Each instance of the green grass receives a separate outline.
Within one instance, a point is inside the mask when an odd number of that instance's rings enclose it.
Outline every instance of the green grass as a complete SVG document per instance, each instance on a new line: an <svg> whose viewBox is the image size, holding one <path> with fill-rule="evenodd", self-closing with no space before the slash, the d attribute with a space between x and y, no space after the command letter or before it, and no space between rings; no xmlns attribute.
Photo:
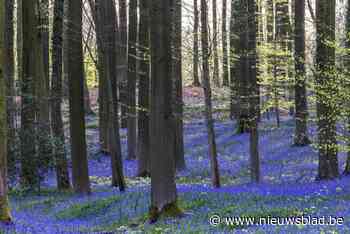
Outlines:
<svg viewBox="0 0 350 234"><path fill-rule="evenodd" d="M66 219L83 218L87 217L91 215L96 215L100 214L106 210L108 208L121 200L121 199L122 198L113 196L113 197L106 198L80 204L74 204L71 206L58 212L57 212L55 216L59 219Z"/></svg>

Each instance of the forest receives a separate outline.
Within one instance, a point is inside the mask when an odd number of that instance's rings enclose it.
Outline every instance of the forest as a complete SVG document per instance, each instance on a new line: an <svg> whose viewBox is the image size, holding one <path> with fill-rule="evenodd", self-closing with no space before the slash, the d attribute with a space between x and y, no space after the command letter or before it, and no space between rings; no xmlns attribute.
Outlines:
<svg viewBox="0 0 350 234"><path fill-rule="evenodd" d="M0 234L167 233L350 233L350 91L350 0L0 0Z"/></svg>

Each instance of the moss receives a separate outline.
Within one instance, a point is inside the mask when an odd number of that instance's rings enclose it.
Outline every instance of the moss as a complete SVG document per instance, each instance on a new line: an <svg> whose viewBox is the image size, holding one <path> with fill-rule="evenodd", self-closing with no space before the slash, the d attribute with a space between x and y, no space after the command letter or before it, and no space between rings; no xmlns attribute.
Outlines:
<svg viewBox="0 0 350 234"><path fill-rule="evenodd" d="M4 222L8 223L12 221L12 217L11 214L8 200L6 196L2 196L1 198L0 196L0 222Z"/></svg>
<svg viewBox="0 0 350 234"><path fill-rule="evenodd" d="M159 211L159 210L157 207L153 206L150 207L149 214L149 219L150 223L154 223L158 221L160 217L176 217L178 218L183 216L184 214L183 210L179 208L179 207L176 201L175 202L167 204Z"/></svg>

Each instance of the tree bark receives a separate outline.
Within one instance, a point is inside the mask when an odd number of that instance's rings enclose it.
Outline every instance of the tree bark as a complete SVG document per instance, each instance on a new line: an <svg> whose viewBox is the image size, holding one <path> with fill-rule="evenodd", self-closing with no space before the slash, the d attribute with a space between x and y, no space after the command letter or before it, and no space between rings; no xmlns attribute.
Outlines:
<svg viewBox="0 0 350 234"><path fill-rule="evenodd" d="M126 0L119 0L119 18L120 42L118 50L120 54L121 66L119 70L122 78L119 83L119 91L121 106L121 128L127 128L127 109L128 111L127 104L128 100L127 85L128 62L128 54L127 50L128 46L128 28L127 9L127 5Z"/></svg>
<svg viewBox="0 0 350 234"><path fill-rule="evenodd" d="M214 61L213 74L213 80L216 87L220 87L219 68L218 48L218 41L217 37L218 33L217 24L217 0L212 0L212 5L213 23L213 49L213 57Z"/></svg>
<svg viewBox="0 0 350 234"><path fill-rule="evenodd" d="M306 84L305 59L305 0L300 0L295 2L295 66L295 72L296 70L295 79L295 113L296 123L294 143L297 146L304 146L310 143L307 132L307 121L308 111L307 107Z"/></svg>
<svg viewBox="0 0 350 234"><path fill-rule="evenodd" d="M194 0L194 20L193 39L193 86L198 87L202 84L200 84L199 75L199 46L198 44L199 40L198 36L199 30L199 17L198 4L198 0Z"/></svg>
<svg viewBox="0 0 350 234"><path fill-rule="evenodd" d="M151 75L150 124L150 153L151 185L151 221L154 222L161 213L171 207L176 209L177 192L175 180L174 143L174 135L173 130L175 121L172 112L172 100L171 57L171 22L170 17L171 0L152 0L151 9L151 64L152 62Z"/></svg>
<svg viewBox="0 0 350 234"><path fill-rule="evenodd" d="M68 53L68 69L69 95L70 126L71 140L72 170L73 187L77 193L88 194L90 193L90 184L88 172L87 152L86 147L85 129L84 106L84 77L82 41L82 0L68 1L68 24L67 41L69 50Z"/></svg>
<svg viewBox="0 0 350 234"><path fill-rule="evenodd" d="M227 39L227 0L222 0L222 40L223 60L223 66L222 68L223 86L229 86L229 72L228 55L227 46L228 48Z"/></svg>
<svg viewBox="0 0 350 234"><path fill-rule="evenodd" d="M183 105L182 80L182 0L174 0L174 11L173 22L174 26L172 35L173 35L174 58L173 61L173 90L174 97L173 110L175 118L175 141L174 145L175 159L175 166L178 171L184 170L186 167L184 155L184 150L183 127Z"/></svg>
<svg viewBox="0 0 350 234"><path fill-rule="evenodd" d="M335 86L336 75L330 74L335 65L335 48L328 43L329 41L333 42L335 39L335 0L331 0L327 1L316 1L316 45L316 60L317 72L316 76L317 114L319 149L319 158L318 179L331 179L339 176L338 170L337 147L336 131L337 109L338 108L334 102L334 99L337 94L337 89Z"/></svg>
<svg viewBox="0 0 350 234"><path fill-rule="evenodd" d="M202 54L203 58L202 59L203 80L203 84L205 99L205 112L206 124L208 136L208 140L209 154L211 165L212 182L213 186L217 188L220 187L220 180L218 164L217 159L217 153L215 136L214 127L214 120L212 116L211 90L209 76L209 64L208 59L209 55L208 42L208 27L207 29L208 21L208 12L206 0L201 0L201 32Z"/></svg>
<svg viewBox="0 0 350 234"><path fill-rule="evenodd" d="M130 0L129 5L129 22L128 45L128 74L127 81L128 103L127 134L127 138L128 152L127 159L132 160L136 159L136 119L136 92L137 70L136 64L137 50L137 24L138 26L137 19L137 0Z"/></svg>
<svg viewBox="0 0 350 234"><path fill-rule="evenodd" d="M65 190L70 188L69 174L68 169L68 163L66 154L65 141L64 130L61 105L62 105L62 59L62 53L63 26L64 4L64 0L55 0L54 4L54 8L52 42L52 56L51 93L51 126L52 132L54 139L54 147L53 152L55 161L57 184L58 190Z"/></svg>
<svg viewBox="0 0 350 234"><path fill-rule="evenodd" d="M6 46L9 45L4 42L6 31L5 17L8 13L7 11L12 9L7 9L4 0L0 0L0 222L11 222L12 218L10 212L7 191L7 135L8 137L7 130L8 129L7 125L6 88L6 83L4 73L5 65L9 62L11 63L6 55Z"/></svg>
<svg viewBox="0 0 350 234"><path fill-rule="evenodd" d="M150 0L141 0L140 4L139 37L140 57L141 57L139 71L140 76L139 79L139 92L138 101L139 105L138 120L138 141L137 139L138 148L137 152L138 166L137 175L142 177L150 175L150 164L149 160L150 156L149 149L150 145L149 124L149 101L150 71L150 58L149 49L150 45L149 38L150 24L149 20L150 14L149 15Z"/></svg>
<svg viewBox="0 0 350 234"><path fill-rule="evenodd" d="M22 28L23 32L22 65L21 97L21 174L21 183L23 187L28 187L33 189L39 185L38 167L36 153L36 144L35 115L36 111L35 88L35 78L38 77L38 71L37 62L38 64L37 57L41 58L40 50L37 51L41 43L38 37L39 32L37 26L38 19L35 12L39 12L38 2L34 0L22 1Z"/></svg>

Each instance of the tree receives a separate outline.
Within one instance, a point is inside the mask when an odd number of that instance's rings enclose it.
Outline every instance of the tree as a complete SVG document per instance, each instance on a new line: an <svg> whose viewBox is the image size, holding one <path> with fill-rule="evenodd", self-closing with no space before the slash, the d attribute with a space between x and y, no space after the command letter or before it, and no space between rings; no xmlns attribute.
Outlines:
<svg viewBox="0 0 350 234"><path fill-rule="evenodd" d="M34 0L22 1L22 23L23 37L22 60L21 100L21 179L21 183L23 187L29 187L30 189L34 189L34 187L39 185L38 164L36 154L36 140L35 117L36 110L35 97L35 78L39 77L37 64L43 61L36 58L41 58L40 49L41 44L40 37L38 37L39 31L37 26L38 19L35 12L39 12L38 2Z"/></svg>
<svg viewBox="0 0 350 234"><path fill-rule="evenodd" d="M295 2L295 43L295 82L295 107L296 123L294 143L297 146L302 146L306 145L310 143L307 133L307 118L308 112L307 107L306 84L305 59L305 0L300 0Z"/></svg>
<svg viewBox="0 0 350 234"><path fill-rule="evenodd" d="M186 168L184 154L183 124L183 104L182 81L182 0L174 0L173 31L173 36L172 40L173 40L174 55L172 71L173 71L173 92L174 96L173 99L173 110L175 117L175 141L174 145L175 159L175 166L177 170L183 170Z"/></svg>
<svg viewBox="0 0 350 234"><path fill-rule="evenodd" d="M116 18L116 10L113 0L96 0L95 3L96 10L97 40L100 41L98 50L101 55L99 63L101 66L99 71L104 73L99 79L104 79L102 83L105 85L106 99L107 100L105 108L107 111L108 109L106 118L108 129L108 146L111 156L112 180L112 186L119 187L120 191L124 191L126 186L123 174L121 146L119 131L119 120L117 117L118 106L117 89L117 82L116 63L117 65L115 50L116 52L116 30L115 26Z"/></svg>
<svg viewBox="0 0 350 234"><path fill-rule="evenodd" d="M247 40L247 53L245 58L246 60L245 67L248 78L247 88L250 92L249 101L249 115L250 145L250 149L251 177L254 182L259 182L260 178L260 167L258 145L259 147L258 124L259 114L260 110L259 105L259 87L257 81L257 69L256 71L257 64L256 31L257 27L256 14L255 16L256 6L254 0L245 0L244 5L246 8L245 12L247 12L246 20L247 24L246 36Z"/></svg>
<svg viewBox="0 0 350 234"><path fill-rule="evenodd" d="M199 17L198 4L198 0L194 0L194 20L193 39L193 86L198 87L200 86L199 75L199 48L198 44L199 40L198 36L199 30Z"/></svg>
<svg viewBox="0 0 350 234"><path fill-rule="evenodd" d="M120 41L118 49L120 56L120 66L121 80L119 83L119 91L121 106L121 127L126 129L127 125L127 100L128 96L127 89L127 83L128 61L127 51L128 39L128 30L127 7L127 0L119 0L119 31Z"/></svg>
<svg viewBox="0 0 350 234"><path fill-rule="evenodd" d="M222 3L222 41L223 61L223 65L222 69L223 73L222 78L223 76L223 86L229 86L229 66L228 62L227 37L227 0L223 0Z"/></svg>
<svg viewBox="0 0 350 234"><path fill-rule="evenodd" d="M70 185L68 168L68 164L66 155L65 142L64 130L61 107L62 101L62 52L63 45L62 41L63 35L63 22L64 0L55 0L54 4L53 21L52 44L52 62L51 85L51 127L54 140L54 146L53 153L55 161L57 184L58 189L61 190L69 189Z"/></svg>
<svg viewBox="0 0 350 234"><path fill-rule="evenodd" d="M5 16L7 13L6 5L4 0L0 0L0 222L10 222L12 220L9 207L9 203L7 195L7 133L7 118L6 95L6 84L4 74L4 66L7 61L5 51L5 44L4 42L6 30L5 25Z"/></svg>
<svg viewBox="0 0 350 234"><path fill-rule="evenodd" d="M128 103L127 101L128 109L127 127L128 127L127 135L128 153L127 157L130 161L136 158L136 151L135 153L136 145L136 92L137 70L136 64L137 50L137 24L138 26L137 19L137 0L130 0L129 5L129 22L128 45L128 66L127 87Z"/></svg>
<svg viewBox="0 0 350 234"><path fill-rule="evenodd" d="M174 134L173 132L175 120L172 111L172 95L171 56L171 20L171 0L152 0L151 9L151 31L150 35L151 41L151 87L150 110L150 136L152 136L150 140L150 161L151 183L151 198L150 221L155 222L160 215L170 209L173 214L179 215L181 212L177 207L176 203L177 197L177 192L175 180L174 143Z"/></svg>
<svg viewBox="0 0 350 234"><path fill-rule="evenodd" d="M218 41L217 37L218 33L217 26L217 0L212 0L212 5L213 23L213 49L213 57L214 61L213 74L213 79L215 86L219 87L220 86L219 71L219 67L218 48Z"/></svg>
<svg viewBox="0 0 350 234"><path fill-rule="evenodd" d="M141 0L140 4L139 37L140 59L139 74L139 92L138 101L139 105L138 118L138 125L137 154L138 164L137 175L144 177L150 175L150 169L149 171L150 164L149 160L150 156L149 149L150 145L149 124L149 97L150 75L150 43L149 38L150 24L149 20L150 0Z"/></svg>
<svg viewBox="0 0 350 234"><path fill-rule="evenodd" d="M88 167L86 147L85 130L84 107L84 103L83 98L84 94L84 78L82 40L82 1L80 0L68 2L68 22L67 41L69 50L68 53L68 67L69 99L69 112L71 143L72 167L72 171L73 187L76 192L86 194L90 193L90 185L88 171Z"/></svg>
<svg viewBox="0 0 350 234"><path fill-rule="evenodd" d="M335 98L337 94L336 75L334 75L335 59L335 48L329 43L335 41L335 0L331 0L327 1L316 1L316 67L317 67L315 76L316 84L316 94L318 134L319 148L319 158L318 179L331 179L338 176L337 142L336 135L337 105L335 101Z"/></svg>
<svg viewBox="0 0 350 234"><path fill-rule="evenodd" d="M350 1L348 0L347 2L347 5L346 22L345 27L346 39L345 46L349 51L350 47ZM348 146L347 159L345 167L343 174L346 175L350 175L350 139L348 139ZM347 121L347 131L350 132L350 107L348 103L348 100L346 100L347 102ZM345 57L345 61L344 62L347 70L346 70L349 75L350 61L350 57L348 53ZM348 98L348 92L347 92L345 96ZM348 87L344 87L347 88L348 91L348 89Z"/></svg>
<svg viewBox="0 0 350 234"><path fill-rule="evenodd" d="M15 67L14 52L14 1L13 0L5 0L6 15L5 16L5 29L6 31L4 41L5 45L4 52L6 56L6 61L4 64L4 75L6 84L7 110L7 127L8 125L7 133L8 137L7 140L7 156L9 171L9 175L15 174L15 143L16 136L15 121L15 102L14 98L15 94L15 84L14 69Z"/></svg>
<svg viewBox="0 0 350 234"><path fill-rule="evenodd" d="M202 69L203 73L202 74L203 86L205 98L205 114L206 124L208 136L208 142L210 162L211 164L212 183L214 187L220 187L220 180L218 164L217 159L217 153L215 136L214 127L214 120L212 116L211 88L210 84L209 73L209 64L208 57L209 59L208 26L207 28L208 22L208 13L206 0L201 0L201 33L202 55Z"/></svg>

